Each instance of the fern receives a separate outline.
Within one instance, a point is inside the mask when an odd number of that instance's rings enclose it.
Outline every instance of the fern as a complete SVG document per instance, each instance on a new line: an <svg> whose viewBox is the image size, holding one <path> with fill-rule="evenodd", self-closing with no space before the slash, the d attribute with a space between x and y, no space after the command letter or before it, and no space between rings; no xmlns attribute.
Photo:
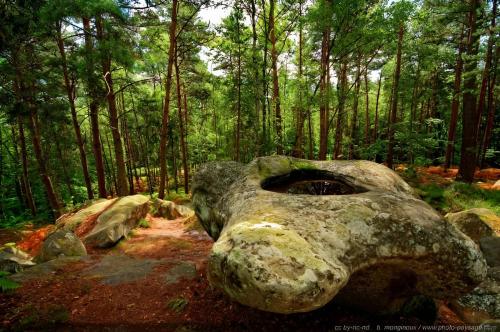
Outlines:
<svg viewBox="0 0 500 332"><path fill-rule="evenodd" d="M9 273L4 271L0 271L0 291L2 292L6 292L11 291L20 287L20 284L17 283L7 278L7 277L9 274Z"/></svg>

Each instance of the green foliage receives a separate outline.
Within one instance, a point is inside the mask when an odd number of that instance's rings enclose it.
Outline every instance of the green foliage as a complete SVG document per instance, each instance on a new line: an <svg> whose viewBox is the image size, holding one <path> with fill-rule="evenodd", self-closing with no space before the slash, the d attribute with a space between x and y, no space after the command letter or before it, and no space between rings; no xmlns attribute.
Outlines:
<svg viewBox="0 0 500 332"><path fill-rule="evenodd" d="M456 212L473 208L486 208L491 210L500 215L500 191L494 190L485 190L473 185L457 182L451 184L446 186L440 186L436 184L420 185L417 191L425 201L435 208L444 213L451 212Z"/></svg>
<svg viewBox="0 0 500 332"><path fill-rule="evenodd" d="M143 218L139 220L138 225L139 227L144 228L150 228L150 224L149 223L146 219Z"/></svg>
<svg viewBox="0 0 500 332"><path fill-rule="evenodd" d="M183 188L179 188L177 192L175 191L171 191L165 196L165 200L172 201L180 202L185 201L189 201L190 199L190 195L185 193Z"/></svg>
<svg viewBox="0 0 500 332"><path fill-rule="evenodd" d="M8 277L10 273L4 271L0 271L0 291L3 292L9 292L14 290L20 287L20 284L17 283L9 279Z"/></svg>
<svg viewBox="0 0 500 332"><path fill-rule="evenodd" d="M170 300L167 304L168 308L169 308L175 312L178 313L182 312L188 304L189 302L185 298L179 297L181 298L177 298Z"/></svg>

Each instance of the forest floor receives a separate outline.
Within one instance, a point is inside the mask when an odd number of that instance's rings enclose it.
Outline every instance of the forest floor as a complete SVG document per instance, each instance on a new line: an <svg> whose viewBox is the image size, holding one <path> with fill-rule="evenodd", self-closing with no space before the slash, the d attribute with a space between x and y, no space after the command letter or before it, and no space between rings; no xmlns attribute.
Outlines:
<svg viewBox="0 0 500 332"><path fill-rule="evenodd" d="M369 326L373 329L378 325L427 325L425 321L415 317L375 317L342 307L332 303L317 311L303 314L283 315L268 313L252 309L231 301L219 291L210 287L205 273L207 261L213 241L197 226L182 219L169 220L147 216L150 228L137 228L131 237L111 249L90 251L88 257L81 259L68 259L56 264L41 264L46 266L25 274L21 273L16 280L23 285L13 292L0 295L0 330L28 330L32 329L93 331L98 330L116 330L216 331L330 331L339 326ZM462 324L460 319L441 302L436 325Z"/></svg>

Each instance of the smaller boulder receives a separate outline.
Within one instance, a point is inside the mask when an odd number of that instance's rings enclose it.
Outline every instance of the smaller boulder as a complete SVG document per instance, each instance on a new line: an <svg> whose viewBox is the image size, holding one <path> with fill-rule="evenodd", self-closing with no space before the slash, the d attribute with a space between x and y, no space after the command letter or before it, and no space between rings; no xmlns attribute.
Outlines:
<svg viewBox="0 0 500 332"><path fill-rule="evenodd" d="M160 217L165 218L169 220L173 220L178 218L182 216L176 208L176 204L173 202L160 199L156 199L153 203L154 215L156 217Z"/></svg>
<svg viewBox="0 0 500 332"><path fill-rule="evenodd" d="M470 237L475 242L479 245L480 239L484 237L494 236L499 237L500 235L500 217L490 210L483 208L475 208L455 213L448 213L445 217L448 221L457 227L461 231Z"/></svg>
<svg viewBox="0 0 500 332"><path fill-rule="evenodd" d="M184 205L178 205L171 201L167 201L159 199L156 199L153 203L154 212L154 216L159 217L165 218L169 220L173 220L179 218L190 218L194 217L195 213L192 209Z"/></svg>
<svg viewBox="0 0 500 332"><path fill-rule="evenodd" d="M64 230L58 230L47 237L43 244L40 252L36 259L39 262L44 262L52 260L61 257L82 256L86 256L87 252L85 247L83 243L73 232Z"/></svg>
<svg viewBox="0 0 500 332"><path fill-rule="evenodd" d="M6 272L13 273L21 272L24 268L29 267L35 265L30 256L26 253L13 245L6 245L0 249L0 271Z"/></svg>

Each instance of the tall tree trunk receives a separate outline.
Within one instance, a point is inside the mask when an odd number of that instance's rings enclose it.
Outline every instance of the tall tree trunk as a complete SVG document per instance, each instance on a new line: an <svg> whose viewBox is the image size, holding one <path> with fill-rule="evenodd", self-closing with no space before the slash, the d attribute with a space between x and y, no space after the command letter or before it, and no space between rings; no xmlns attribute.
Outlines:
<svg viewBox="0 0 500 332"><path fill-rule="evenodd" d="M262 141L262 149L261 154L267 153L267 147L269 131L267 127L267 116L268 94L267 69L268 49L268 34L269 36L268 22L266 19L266 0L261 1L262 10L264 33L265 38L264 39L263 55L262 78Z"/></svg>
<svg viewBox="0 0 500 332"><path fill-rule="evenodd" d="M239 19L236 23L237 27L237 41L238 45L237 64L237 95L237 101L236 106L237 110L236 119L236 134L235 155L235 159L238 163L240 160L240 147L241 125L241 54L240 31L240 24ZM237 4L237 9L238 13L240 12L239 1Z"/></svg>
<svg viewBox="0 0 500 332"><path fill-rule="evenodd" d="M398 99L399 85L401 65L401 61L402 45L404 32L404 28L403 24L400 24L398 36L398 43L396 63L392 93L392 100L390 116L389 127L388 143L387 164L388 168L393 168L393 157L395 141L394 137L395 135L395 126L397 119L397 109Z"/></svg>
<svg viewBox="0 0 500 332"><path fill-rule="evenodd" d="M257 41L258 43L257 26L257 17L256 2L255 0L251 0L250 16L251 20L252 34L252 64L254 75L255 84L253 85L255 112L255 118L256 120L254 126L256 135L259 135L260 115L261 100L260 93L260 77L258 63L257 58L258 54Z"/></svg>
<svg viewBox="0 0 500 332"><path fill-rule="evenodd" d="M22 176L25 194L26 196L27 204L33 216L35 216L37 212L36 206L34 200L29 179L28 166L27 153L26 140L25 136L23 120L21 116L18 116L19 141L20 142L21 150L22 172Z"/></svg>
<svg viewBox="0 0 500 332"><path fill-rule="evenodd" d="M302 82L303 78L303 24L299 23L299 46L298 77L298 104L296 107L296 135L295 142L292 154L295 157L300 158L304 158L304 126L305 118L303 100L303 86ZM299 9L299 15L302 16L302 7L303 3L300 0Z"/></svg>
<svg viewBox="0 0 500 332"><path fill-rule="evenodd" d="M367 65L364 72L365 93L365 146L368 146L370 143L370 137L371 139L370 130L370 125L369 104L369 88L367 70L368 72L368 63Z"/></svg>
<svg viewBox="0 0 500 332"><path fill-rule="evenodd" d="M373 141L374 143L378 138L379 117L379 103L381 87L382 76L382 72L380 72L380 76L379 76L376 100L375 114L374 121Z"/></svg>
<svg viewBox="0 0 500 332"><path fill-rule="evenodd" d="M497 79L498 61L500 57L500 47L497 46L493 63L492 70L492 75L490 79L488 90L488 103L487 107L488 111L487 121L482 143L482 152L480 162L481 167L484 167L487 149L489 148L491 141L493 131L495 116L495 109L498 105L494 93Z"/></svg>
<svg viewBox="0 0 500 332"><path fill-rule="evenodd" d="M272 70L273 84L273 103L275 110L275 120L277 144L276 150L278 155L282 155L283 153L282 121L281 110L281 106L279 86L278 75L278 66L277 68L278 56L276 46L276 34L274 14L275 8L275 4L276 0L270 0L269 28L270 35L271 49Z"/></svg>
<svg viewBox="0 0 500 332"><path fill-rule="evenodd" d="M341 64L340 73L340 83L339 96L339 103L337 117L335 134L334 159L340 158L342 154L342 146L343 132L344 120L345 104L347 92L347 71L348 67L346 62Z"/></svg>
<svg viewBox="0 0 500 332"><path fill-rule="evenodd" d="M312 120L311 119L311 111L309 108L307 112L308 124L308 158L309 160L313 160L314 159L313 142Z"/></svg>
<svg viewBox="0 0 500 332"><path fill-rule="evenodd" d="M327 78L329 75L329 56L330 36L331 30L329 26L325 26L322 33L321 59L320 62L320 141L318 159L321 160L325 160L327 153L329 121L329 81ZM331 0L327 0L324 5L328 6L331 4Z"/></svg>
<svg viewBox="0 0 500 332"><path fill-rule="evenodd" d="M486 94L489 83L491 80L491 74L493 54L493 49L495 37L496 37L494 33L496 26L496 22L497 0L494 0L493 3L491 24L489 30L489 37L488 41L486 54L485 65L482 76L482 80L481 85L477 110L477 129L478 151L481 151L482 139L483 136L480 135L481 131L481 123L484 106L486 98Z"/></svg>
<svg viewBox="0 0 500 332"><path fill-rule="evenodd" d="M476 29L477 11L480 6L480 0L469 0L469 17L468 22L467 57L464 62L464 83L462 120L463 128L460 166L457 179L469 183L473 182L476 165L477 155L477 113L476 78L474 72L477 68L477 61L475 58L478 52L478 37L476 33Z"/></svg>
<svg viewBox="0 0 500 332"><path fill-rule="evenodd" d="M160 165L160 173L159 198L164 199L165 185L167 180L166 154L167 150L169 118L170 98L170 93L172 82L172 70L174 62L176 41L177 14L178 0L173 0L172 4L171 21L169 29L169 43L170 41L167 69L167 73L163 111L161 132L160 141L159 161Z"/></svg>
<svg viewBox="0 0 500 332"><path fill-rule="evenodd" d="M179 120L179 136L181 148L181 156L183 168L184 176L184 190L186 194L189 192L188 182L189 180L188 168L187 159L187 152L185 138L185 119L183 114L182 105L181 83L180 78L180 73L178 60L176 55L175 64L176 85L177 93L178 114Z"/></svg>
<svg viewBox="0 0 500 332"><path fill-rule="evenodd" d="M100 51L103 75L107 88L107 92L106 97L108 105L109 118L115 158L117 174L116 173L117 187L117 196L125 196L129 194L129 190L128 186L127 177L123 147L119 127L118 113L116 103L116 97L114 91L113 81L111 71L111 58L108 51L103 47ZM99 15L96 19L96 23L97 37L100 43L105 43L105 34L102 19Z"/></svg>
<svg viewBox="0 0 500 332"><path fill-rule="evenodd" d="M69 103L72 120L73 128L75 132L76 140L78 146L81 165L87 192L88 199L93 199L94 197L90 175L88 169L88 165L86 153L76 109L75 102L75 85L70 80L63 38L62 39L61 25L59 21L57 24L56 39L61 59L61 64L63 72L64 83Z"/></svg>
<svg viewBox="0 0 500 332"><path fill-rule="evenodd" d="M357 145L357 123L359 98L359 94L361 82L361 68L360 59L358 58L356 78L355 87L355 92L353 108L353 112L351 122L350 134L349 147L349 156L348 154L349 159L354 159L354 146Z"/></svg>
<svg viewBox="0 0 500 332"><path fill-rule="evenodd" d="M445 168L447 169L450 167L453 160L454 149L456 130L458 118L458 114L460 101L460 95L461 79L463 67L463 58L462 60L463 44L464 30L463 28L460 36L457 59L456 58L455 73L454 86L452 103L451 108L451 114L448 133L448 139L446 152L445 157Z"/></svg>
<svg viewBox="0 0 500 332"><path fill-rule="evenodd" d="M33 150L35 154L42 182L44 186L48 201L54 215L56 219L60 216L61 212L61 206L58 199L53 186L46 164L46 160L42 149L41 143L41 139L36 118L36 115L32 101L29 101L30 112L28 122L31 134L33 146Z"/></svg>
<svg viewBox="0 0 500 332"><path fill-rule="evenodd" d="M98 101L97 82L94 73L94 65L92 53L94 52L89 18L82 18L83 23L85 44L85 52L86 72L87 86L90 103L89 109L92 135L93 151L98 183L99 197L106 198L106 188L104 166L101 140L100 139L100 135L98 113L99 102Z"/></svg>

